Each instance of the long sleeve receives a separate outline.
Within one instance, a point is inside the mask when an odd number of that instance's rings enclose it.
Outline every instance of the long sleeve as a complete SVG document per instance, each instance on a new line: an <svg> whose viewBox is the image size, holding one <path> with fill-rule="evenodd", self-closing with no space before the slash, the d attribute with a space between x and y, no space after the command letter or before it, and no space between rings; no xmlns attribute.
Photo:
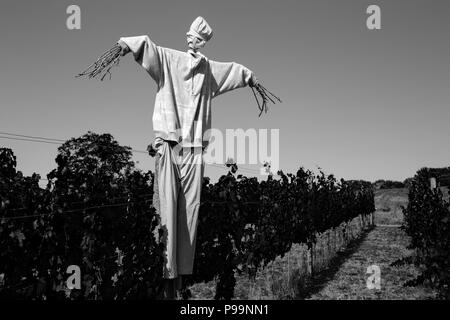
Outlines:
<svg viewBox="0 0 450 320"><path fill-rule="evenodd" d="M226 63L222 62L218 62L210 60L210 64L213 81L212 87L213 91L213 98L221 94L234 89L244 87L249 84L249 82L252 76L252 71L244 66L234 62L230 62Z"/></svg>
<svg viewBox="0 0 450 320"><path fill-rule="evenodd" d="M156 82L159 86L162 76L161 72L162 72L161 59L159 47L152 42L148 36L142 35L144 36L124 37L120 38L118 42L123 49L126 45L133 54L136 61L138 63L147 71Z"/></svg>

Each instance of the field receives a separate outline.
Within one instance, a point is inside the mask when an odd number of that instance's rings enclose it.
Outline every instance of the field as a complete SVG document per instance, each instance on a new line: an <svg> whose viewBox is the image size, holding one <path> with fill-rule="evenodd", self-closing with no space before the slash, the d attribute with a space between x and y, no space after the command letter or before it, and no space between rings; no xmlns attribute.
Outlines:
<svg viewBox="0 0 450 320"><path fill-rule="evenodd" d="M405 188L400 188L398 189L381 189L375 191L375 206L376 210L375 215L375 224L380 225L397 225L402 224L403 220L403 216L402 207L406 206L408 202L408 190Z"/></svg>
<svg viewBox="0 0 450 320"><path fill-rule="evenodd" d="M359 242L350 247L342 256L341 263L322 275L314 286L308 299L349 299L353 300L358 299L407 300L422 300L435 298L435 292L427 288L403 286L406 282L418 276L418 270L412 265L390 266L397 259L410 256L413 252L406 248L409 243L409 239L402 230L397 227L387 226L379 226L370 232ZM380 267L381 275L381 290L369 290L366 285L367 278L371 275L366 274L367 266L376 265Z"/></svg>

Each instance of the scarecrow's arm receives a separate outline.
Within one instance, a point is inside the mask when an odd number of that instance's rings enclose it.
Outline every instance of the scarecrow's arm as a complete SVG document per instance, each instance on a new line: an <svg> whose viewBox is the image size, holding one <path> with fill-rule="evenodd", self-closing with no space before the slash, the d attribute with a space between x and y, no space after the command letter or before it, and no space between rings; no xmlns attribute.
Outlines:
<svg viewBox="0 0 450 320"><path fill-rule="evenodd" d="M223 62L218 62L210 60L211 71L213 79L212 80L213 98L221 94L231 90L247 86L248 85L254 85L257 81L255 76L253 72L244 66L234 62L225 63Z"/></svg>
<svg viewBox="0 0 450 320"><path fill-rule="evenodd" d="M148 36L142 35L144 36L124 37L119 39L118 43L122 48L122 54L125 54L130 51L132 52L136 62L140 64L151 76L159 85L161 78L161 54L158 46L153 43Z"/></svg>

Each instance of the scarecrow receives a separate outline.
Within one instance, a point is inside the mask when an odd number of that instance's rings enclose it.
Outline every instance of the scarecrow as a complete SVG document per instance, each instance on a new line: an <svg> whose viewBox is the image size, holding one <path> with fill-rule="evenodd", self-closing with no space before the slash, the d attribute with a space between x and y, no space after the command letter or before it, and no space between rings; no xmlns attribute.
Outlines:
<svg viewBox="0 0 450 320"><path fill-rule="evenodd" d="M149 154L155 157L155 173L158 178L158 189L160 208L161 226L164 231L165 259L163 274L165 281L166 298L172 298L181 286L181 276L191 275L193 270L197 225L204 168L203 153L209 142L208 132L211 127L211 100L216 97L231 90L247 86L251 87L261 115L263 111L267 112L267 102L282 101L272 94L259 83L254 73L243 65L232 62L227 63L210 60L199 51L212 38L213 32L210 26L204 18L197 16L187 33L188 52L183 52L158 46L147 36L121 37L113 48L106 52L95 62L79 75L103 80L107 75L111 76L110 70L119 63L121 57L131 52L137 62L144 68L157 84L157 92L154 106L153 123L155 139L149 147ZM260 95L260 102L256 93Z"/></svg>

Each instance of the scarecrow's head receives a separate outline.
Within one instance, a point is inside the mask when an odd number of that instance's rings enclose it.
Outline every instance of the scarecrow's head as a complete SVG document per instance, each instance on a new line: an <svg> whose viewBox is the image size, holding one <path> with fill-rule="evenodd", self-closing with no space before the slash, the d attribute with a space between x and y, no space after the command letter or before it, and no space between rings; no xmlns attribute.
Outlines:
<svg viewBox="0 0 450 320"><path fill-rule="evenodd" d="M211 28L204 18L198 16L191 25L190 29L187 33L187 43L190 49L196 51L200 49L205 46L206 42L212 38L213 33Z"/></svg>
<svg viewBox="0 0 450 320"><path fill-rule="evenodd" d="M188 32L187 35L187 41L188 47L194 51L196 51L202 48L203 48L206 43L206 41Z"/></svg>

